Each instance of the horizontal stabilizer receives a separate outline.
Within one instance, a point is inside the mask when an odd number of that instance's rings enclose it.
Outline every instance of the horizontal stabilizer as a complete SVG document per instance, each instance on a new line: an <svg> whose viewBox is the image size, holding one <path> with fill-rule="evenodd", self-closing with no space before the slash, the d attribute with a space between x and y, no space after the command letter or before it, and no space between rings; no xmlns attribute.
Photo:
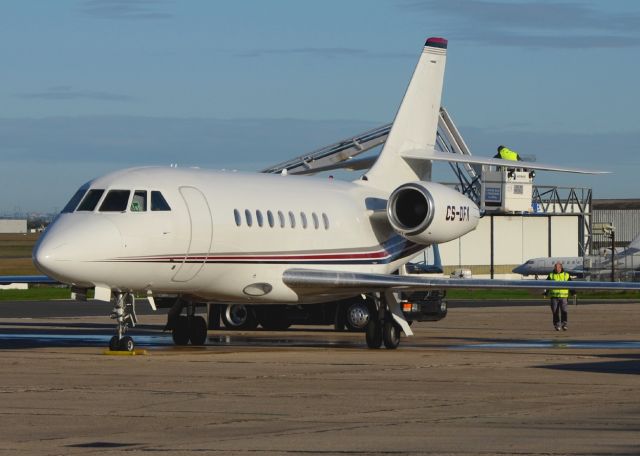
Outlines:
<svg viewBox="0 0 640 456"><path fill-rule="evenodd" d="M402 153L403 158L408 161L419 160L426 160L463 163L486 165L503 166L513 168L524 168L534 170L564 172L582 174L607 174L611 172L603 171L546 164L535 162L517 161L513 161L494 158L489 158L474 156L470 156L448 153L438 152L434 150L418 150L414 149Z"/></svg>

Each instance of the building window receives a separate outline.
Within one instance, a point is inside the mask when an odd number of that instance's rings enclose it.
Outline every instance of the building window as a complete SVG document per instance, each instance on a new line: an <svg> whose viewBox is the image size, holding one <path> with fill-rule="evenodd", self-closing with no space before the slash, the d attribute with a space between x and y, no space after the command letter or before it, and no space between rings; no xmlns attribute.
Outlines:
<svg viewBox="0 0 640 456"><path fill-rule="evenodd" d="M241 221L242 223L240 212L236 209L234 209L234 216L235 222L237 226L241 226Z"/></svg>

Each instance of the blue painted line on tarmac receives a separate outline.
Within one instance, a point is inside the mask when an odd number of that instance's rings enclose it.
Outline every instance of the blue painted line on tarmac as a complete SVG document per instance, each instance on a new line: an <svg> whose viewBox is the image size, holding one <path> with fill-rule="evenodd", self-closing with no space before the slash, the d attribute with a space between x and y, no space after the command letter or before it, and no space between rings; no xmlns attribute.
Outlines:
<svg viewBox="0 0 640 456"><path fill-rule="evenodd" d="M640 341L567 341L545 340L538 341L514 342L498 342L469 344L452 346L451 348L458 349L526 349L553 348L564 349L568 348L573 349L640 349Z"/></svg>

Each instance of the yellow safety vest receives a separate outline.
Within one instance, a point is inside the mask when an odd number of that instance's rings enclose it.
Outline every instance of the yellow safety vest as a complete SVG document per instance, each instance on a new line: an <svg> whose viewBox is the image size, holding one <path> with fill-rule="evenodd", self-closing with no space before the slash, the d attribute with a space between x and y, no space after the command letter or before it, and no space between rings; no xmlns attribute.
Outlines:
<svg viewBox="0 0 640 456"><path fill-rule="evenodd" d="M569 289L552 289L548 291L551 298L569 298ZM570 278L569 273L564 272L557 273L553 272L548 275L548 280L561 281L568 281Z"/></svg>
<svg viewBox="0 0 640 456"><path fill-rule="evenodd" d="M519 157L517 153L505 147L503 147L500 151L500 158L506 160L517 161Z"/></svg>

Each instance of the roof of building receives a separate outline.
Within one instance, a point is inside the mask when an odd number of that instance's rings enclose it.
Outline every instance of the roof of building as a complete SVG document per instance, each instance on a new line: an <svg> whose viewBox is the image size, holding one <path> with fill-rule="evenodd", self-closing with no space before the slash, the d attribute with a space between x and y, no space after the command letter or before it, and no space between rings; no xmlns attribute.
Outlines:
<svg viewBox="0 0 640 456"><path fill-rule="evenodd" d="M640 199L592 199L592 209L597 210L633 210L640 209Z"/></svg>

